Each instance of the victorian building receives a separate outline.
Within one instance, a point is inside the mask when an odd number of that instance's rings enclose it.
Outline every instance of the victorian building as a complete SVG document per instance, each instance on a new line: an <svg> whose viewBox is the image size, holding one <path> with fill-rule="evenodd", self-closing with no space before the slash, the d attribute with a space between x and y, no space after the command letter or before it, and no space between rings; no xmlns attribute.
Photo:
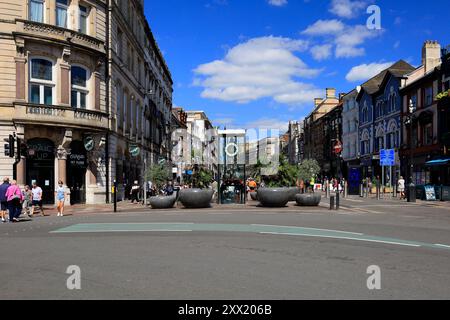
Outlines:
<svg viewBox="0 0 450 320"><path fill-rule="evenodd" d="M0 175L15 177L20 185L37 183L44 189L44 201L50 203L54 202L54 191L58 180L62 180L70 192L70 203L105 203L110 199L113 180L120 182L121 197L124 197L124 186L134 179L143 180L143 156L153 160L158 155L168 156L166 124L170 123L172 86L170 75L143 14L143 1L81 0L39 0L17 1L7 0L0 3L0 44L2 51L0 58L0 133L1 140L13 134L20 143L20 159L11 159L0 153Z"/></svg>
<svg viewBox="0 0 450 320"><path fill-rule="evenodd" d="M343 148L342 139L342 118L343 102L341 101L337 106L330 111L323 117L324 129L324 142L323 149L324 161L323 174L328 177L344 178L346 175L346 171L343 164L342 153Z"/></svg>
<svg viewBox="0 0 450 320"><path fill-rule="evenodd" d="M446 118L440 114L439 102L437 98L438 94L445 89L445 78L442 71L444 67L441 63L441 45L435 41L425 41L422 51L422 65L408 75L401 90L402 98L403 135L401 153L403 167L402 174L406 177L411 178L416 185L435 184L448 184L448 159L445 154L444 133L439 129L444 129L446 121L439 121ZM409 113L412 106L413 114Z"/></svg>
<svg viewBox="0 0 450 320"><path fill-rule="evenodd" d="M401 127L402 127L400 114L401 108L401 99L399 91L406 74L416 69L401 59L389 68L383 71L362 85L356 100L359 105L359 127L361 162L363 176L372 178L378 176L386 182L395 182L392 177L398 177L400 173L399 151L401 138ZM385 170L385 176L382 178L382 168L380 162L380 149L394 149L396 156L395 166L390 170Z"/></svg>

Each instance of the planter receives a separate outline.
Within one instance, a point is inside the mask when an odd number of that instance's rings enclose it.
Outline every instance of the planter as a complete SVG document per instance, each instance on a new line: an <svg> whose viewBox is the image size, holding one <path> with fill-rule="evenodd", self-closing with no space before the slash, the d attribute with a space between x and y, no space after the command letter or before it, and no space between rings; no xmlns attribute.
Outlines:
<svg viewBox="0 0 450 320"><path fill-rule="evenodd" d="M321 195L319 194L298 194L296 197L296 201L299 206L319 206L319 205L321 201Z"/></svg>
<svg viewBox="0 0 450 320"><path fill-rule="evenodd" d="M301 192L300 188L294 187L290 187L289 190L289 199L290 203L292 201L296 201L296 195L301 193Z"/></svg>
<svg viewBox="0 0 450 320"><path fill-rule="evenodd" d="M177 199L176 194L172 195L174 196L161 196L151 197L149 200L150 206L151 204L152 209L168 209L173 208Z"/></svg>
<svg viewBox="0 0 450 320"><path fill-rule="evenodd" d="M258 190L258 199L263 207L285 207L289 201L290 192L289 188L262 188Z"/></svg>
<svg viewBox="0 0 450 320"><path fill-rule="evenodd" d="M183 189L180 193L179 200L183 205L184 207L189 208L210 208L212 199L214 191L209 189Z"/></svg>
<svg viewBox="0 0 450 320"><path fill-rule="evenodd" d="M251 198L253 201L257 201L258 199L258 194L255 190L255 192L251 192L250 194Z"/></svg>

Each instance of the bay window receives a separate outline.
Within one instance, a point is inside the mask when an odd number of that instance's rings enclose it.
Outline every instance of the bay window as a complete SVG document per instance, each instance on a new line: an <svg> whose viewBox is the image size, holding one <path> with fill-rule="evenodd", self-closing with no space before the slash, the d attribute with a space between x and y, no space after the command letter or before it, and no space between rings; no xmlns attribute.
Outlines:
<svg viewBox="0 0 450 320"><path fill-rule="evenodd" d="M67 28L67 20L68 4L68 0L56 0L56 24L58 27Z"/></svg>
<svg viewBox="0 0 450 320"><path fill-rule="evenodd" d="M44 23L44 0L30 0L29 5L29 20L36 22Z"/></svg>
<svg viewBox="0 0 450 320"><path fill-rule="evenodd" d="M53 105L53 99L55 83L54 84L53 67L53 62L45 59L39 58L32 58L30 61L30 78L29 83L30 97L29 101L30 103L46 105Z"/></svg>
<svg viewBox="0 0 450 320"><path fill-rule="evenodd" d="M71 84L72 88L71 93L71 106L74 108L87 109L87 100L89 92L87 84L89 76L89 72L85 68L77 66L72 66L71 71Z"/></svg>

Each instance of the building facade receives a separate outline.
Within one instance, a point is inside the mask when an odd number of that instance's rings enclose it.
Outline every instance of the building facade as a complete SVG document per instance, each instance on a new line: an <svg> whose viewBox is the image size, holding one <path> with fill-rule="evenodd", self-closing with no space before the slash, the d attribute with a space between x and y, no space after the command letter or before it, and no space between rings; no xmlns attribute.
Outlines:
<svg viewBox="0 0 450 320"><path fill-rule="evenodd" d="M342 179L347 175L343 164L342 153L343 144L342 143L342 117L343 103L341 102L323 117L324 127L324 143L323 148L324 160L323 175L330 178L334 177Z"/></svg>
<svg viewBox="0 0 450 320"><path fill-rule="evenodd" d="M399 90L405 75L416 69L401 59L389 68L383 71L362 85L356 100L359 106L359 120L360 158L363 177L373 178L378 177L388 183L395 183L393 177L398 177L400 173L399 151L401 134L401 121L400 117L401 101ZM380 164L380 149L394 149L396 154L396 164L392 171L386 169L383 176L383 170Z"/></svg>
<svg viewBox="0 0 450 320"><path fill-rule="evenodd" d="M440 117L437 96L442 89L442 81L441 48L440 44L434 41L426 41L423 47L422 54L422 65L408 75L404 85L401 90L402 97L403 143L401 153L403 168L402 173L405 177L412 178L412 181L417 185L449 183L447 176L443 165L433 165L435 160L441 160L444 155L444 145L440 136ZM411 120L407 118L411 104L415 109Z"/></svg>
<svg viewBox="0 0 450 320"><path fill-rule="evenodd" d="M143 1L69 0L39 0L17 1L7 0L0 3L0 43L2 47L0 62L0 139L13 135L20 140L21 158L17 159L8 158L2 151L0 157L0 175L15 177L20 185L37 183L44 189L44 202L54 203L54 191L59 179L63 181L69 191L71 203L104 203L110 200L113 180L120 182L121 198L125 196L125 187L132 179L143 180L143 157L146 153L166 153L165 146L151 143L158 134L158 125L163 128L166 121L170 123L171 93L172 81L143 14ZM165 116L158 121L157 106Z"/></svg>

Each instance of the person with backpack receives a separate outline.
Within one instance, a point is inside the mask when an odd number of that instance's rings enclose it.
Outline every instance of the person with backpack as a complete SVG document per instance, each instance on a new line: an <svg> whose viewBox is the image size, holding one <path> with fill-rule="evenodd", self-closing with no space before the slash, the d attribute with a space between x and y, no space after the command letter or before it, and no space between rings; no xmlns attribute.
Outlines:
<svg viewBox="0 0 450 320"><path fill-rule="evenodd" d="M22 209L22 205L23 197L22 193L15 180L13 180L11 184L8 188L6 194L8 204L9 216L9 221L12 222L19 222L19 217L21 213Z"/></svg>

